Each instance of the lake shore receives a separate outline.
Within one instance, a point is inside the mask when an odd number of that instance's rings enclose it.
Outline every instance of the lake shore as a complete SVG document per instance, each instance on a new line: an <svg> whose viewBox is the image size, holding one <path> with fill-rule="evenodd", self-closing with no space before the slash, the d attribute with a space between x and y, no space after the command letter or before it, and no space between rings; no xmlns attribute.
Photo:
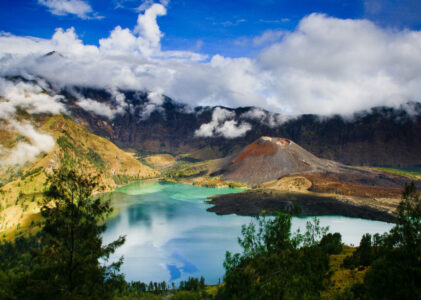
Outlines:
<svg viewBox="0 0 421 300"><path fill-rule="evenodd" d="M206 209L210 212L214 212L221 215L231 214L256 216L261 214L265 211L268 213L275 211L281 211L291 213L296 213L303 216L342 215L343 216L382 221L391 223L395 221L396 217L392 214L386 211L371 206L363 205L359 205L346 199L341 199L337 197L322 195L314 193L281 192L276 191L249 190L241 193L211 196L207 202L215 206Z"/></svg>

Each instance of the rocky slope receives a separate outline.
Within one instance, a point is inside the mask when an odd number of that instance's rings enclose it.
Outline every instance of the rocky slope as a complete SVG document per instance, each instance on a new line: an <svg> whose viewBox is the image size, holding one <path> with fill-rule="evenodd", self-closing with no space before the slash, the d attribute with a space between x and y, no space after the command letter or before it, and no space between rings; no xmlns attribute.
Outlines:
<svg viewBox="0 0 421 300"><path fill-rule="evenodd" d="M258 139L237 153L217 162L219 169L210 176L220 175L224 180L230 180L246 183L254 189L238 194L213 197L211 203L216 206L208 210L223 214L228 214L232 213L250 215L258 215L264 210L278 210L293 212L297 206L300 214L309 215L338 214L347 216L389 221L393 220L396 208L400 200L401 192L405 184L411 182L410 178L387 173L377 170L349 166L333 161L319 158L290 140L282 138L265 136ZM417 188L421 189L421 181L415 181Z"/></svg>
<svg viewBox="0 0 421 300"><path fill-rule="evenodd" d="M222 169L217 173L222 174L225 179L246 183L253 186L269 181L279 179L283 176L319 170L321 171L334 170L338 168L338 164L332 161L320 159L304 149L289 139L269 137L264 136L244 148L241 152L234 155L222 165Z"/></svg>
<svg viewBox="0 0 421 300"><path fill-rule="evenodd" d="M332 178L336 177L338 181L343 182L368 186L387 188L401 188L408 179L408 178L382 172L378 170L347 166L337 162L320 158L305 149L289 139L265 136L258 139L246 147L241 151L220 161L220 169L213 175L222 175L224 179L247 183L252 186L259 185L266 182L279 180L283 177L299 174L311 178L314 176L321 178L326 177ZM319 174L325 174L321 177Z"/></svg>

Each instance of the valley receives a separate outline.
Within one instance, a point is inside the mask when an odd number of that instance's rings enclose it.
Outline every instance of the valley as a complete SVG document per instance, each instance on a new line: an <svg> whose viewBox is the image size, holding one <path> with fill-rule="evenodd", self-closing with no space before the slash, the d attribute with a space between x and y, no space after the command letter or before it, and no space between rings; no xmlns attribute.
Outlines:
<svg viewBox="0 0 421 300"><path fill-rule="evenodd" d="M103 234L104 243L110 242L122 234L127 235L127 245L111 256L116 262L121 255L127 258L121 269L128 280L168 282L180 284L191 276L205 276L207 284L217 284L224 274L222 264L225 251L239 251L236 239L247 222L256 222L255 216L274 220L279 212L293 215L292 229L304 228L313 216L342 236L344 254L338 254L341 258L350 257L354 250L346 245L356 245L364 233L384 233L398 220L398 208L404 184L414 181L416 188L421 188L418 156L411 154L417 146L419 132L415 131L394 151L368 159L363 146L351 155L335 144L318 147L319 137L311 137L312 144L303 140L304 146L291 139L285 126L295 126L310 116L304 116L270 125L268 120L281 117L268 112L263 112L263 119L245 119L253 124L253 130L242 136L234 137L211 136L202 137L195 134L213 122L214 114L228 114L230 119L217 121L218 126L227 122L243 122L243 115L252 112L255 108L241 108L234 110L218 107L196 108L192 111L168 98L144 120L142 116L148 105L148 93L123 91L129 107L111 119L82 108L75 97L75 90L99 103L107 103L115 101L108 92L91 89L56 90L52 87L38 89L32 97L46 97L49 101L60 96L61 113L50 113L52 103L38 113L31 112L38 103L17 106L15 114L9 119L0 119L1 158L4 163L0 167L0 236L4 243L32 237L41 232L44 219L40 214L50 187L50 180L58 170L65 168L81 176L96 177L92 198L103 203L110 201L114 211L102 220L108 228ZM420 123L420 115L408 117L393 108L387 115L377 110L367 119L377 118L376 122L385 122L394 128L383 140L376 137L376 143L368 140L371 148L394 139L394 130L407 130L408 126L418 127ZM348 269L338 265L331 268L343 291L363 279L351 276ZM328 126L333 121L311 117L310 128L316 129L314 122ZM331 300L336 287L334 282L325 292ZM33 85L38 83L15 78L11 82ZM205 288L215 294L221 291L220 285ZM403 121L396 122L395 114L402 114ZM403 153L407 160L393 161ZM13 101L5 97L0 104ZM304 133L299 132L296 139L301 140ZM376 163L387 163L389 167L381 167ZM285 131L287 136L273 135ZM201 262L204 254L207 258L206 263ZM147 270L142 274L138 274L138 269ZM356 162L349 166L343 162Z"/></svg>
<svg viewBox="0 0 421 300"><path fill-rule="evenodd" d="M18 119L33 124L42 131L52 135L57 144L51 152L44 154L22 168L12 167L2 168L0 173L3 184L1 191L3 195L1 215L3 235L7 236L17 228L27 228L36 218L39 207L37 203L46 187L45 182L50 171L59 166L59 160L72 160L72 168L81 168L87 173L100 175L101 192L111 191L124 184L149 178L210 187L245 187L252 189L242 194L213 199L211 203L218 204L211 210L220 213L236 213L250 215L257 215L266 210L281 209L288 210L296 204L290 198L297 198L300 206L305 208L301 214L317 215L322 214L340 214L392 221L404 183L414 179L420 187L418 173L399 172L392 169L352 167L316 156L289 139L262 137L243 147L244 143L261 131L257 125L253 133L242 138L228 139L217 137L204 139L192 136L191 128L200 127L212 112L212 108L206 108L200 113L185 113L184 108L167 98L161 110L153 111L147 123L134 119L137 125L133 127L130 122L124 125L118 114L112 122L81 109L70 92L61 91L65 96L64 103L73 116L60 116L30 115L22 110ZM141 112L147 102L147 94L126 92L124 96L134 104L134 112L125 112L130 116ZM11 130L3 130L1 143L6 147L13 148L22 137ZM109 101L107 92L82 88L79 92L98 101ZM360 149L358 159L348 157L344 149L338 154L342 161L354 161L360 164L365 153ZM148 133L147 138L153 138L153 133L159 133L159 145L143 140L141 133ZM307 199L323 199L318 206L302 204ZM263 131L282 132L284 124L280 127L265 127ZM132 152L126 153L110 143L107 138ZM369 118L381 118L387 122L380 109ZM190 141L173 140L181 134ZM122 127L130 143L124 142L126 138L119 133ZM136 128L137 135L130 137L130 128ZM247 108L234 115L242 115L252 110ZM419 126L419 119L413 118L413 126ZM329 152L321 151L321 157L329 157ZM376 165L377 160L369 160L370 165ZM274 116L264 112L265 119ZM388 158L381 163L392 163ZM388 139L395 135L391 130ZM105 136L101 138L90 131ZM417 149L416 143L409 149ZM132 118L124 117L125 123ZM394 115L403 113L392 111ZM162 149L171 150L162 153ZM336 149L332 144L329 149ZM144 125L153 126L147 129ZM414 137L413 142L419 140Z"/></svg>

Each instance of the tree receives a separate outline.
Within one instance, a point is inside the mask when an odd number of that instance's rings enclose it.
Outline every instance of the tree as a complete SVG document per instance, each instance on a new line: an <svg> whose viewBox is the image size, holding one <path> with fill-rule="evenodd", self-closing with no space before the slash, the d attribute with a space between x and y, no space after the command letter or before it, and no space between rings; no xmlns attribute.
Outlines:
<svg viewBox="0 0 421 300"><path fill-rule="evenodd" d="M231 254L227 251L224 265L226 272L224 278L224 285L219 289L217 299L315 299L320 297L320 292L324 286L324 279L328 276L330 248L336 250L337 247L327 247L328 242L326 238L322 247L319 241L326 235L327 228L321 228L317 219L307 224L305 233L291 233L291 215L279 214L273 219L262 218L258 219L258 226L253 222L242 228L242 237L239 238L239 242L243 249L242 253Z"/></svg>
<svg viewBox="0 0 421 300"><path fill-rule="evenodd" d="M325 235L324 235L320 241L320 247L322 247L327 252L331 254L337 254L341 253L343 247L342 246L341 237L340 233L329 233Z"/></svg>
<svg viewBox="0 0 421 300"><path fill-rule="evenodd" d="M363 266L366 267L370 265L373 261L375 259L374 254L375 251L372 244L372 236L369 234L364 234L360 242L359 246L353 254L353 255L348 257L344 259L344 264L343 262L344 267L351 269L355 268L359 266Z"/></svg>
<svg viewBox="0 0 421 300"><path fill-rule="evenodd" d="M361 240L360 245L352 255L344 260L344 266L347 268L354 268L358 266L362 266L369 267L364 278L364 282L355 284L347 290L341 295L341 299L421 299L421 203L419 194L417 194L414 183L405 186L401 201L397 209L398 214L395 226L389 232L382 235L376 234L373 237L369 234L364 235Z"/></svg>
<svg viewBox="0 0 421 300"><path fill-rule="evenodd" d="M121 237L107 245L102 245L101 234L106 230L105 219L112 210L109 202L102 202L99 198L93 199L92 194L97 185L97 178L82 175L73 170L63 167L48 178L50 189L45 193L46 197L41 210L42 222L42 230L39 238L41 247L34 255L38 267L32 273L28 283L31 293L31 298L50 298L61 299L106 298L111 296L107 292L107 284L121 280L122 276L117 273L122 262L122 259L107 266L103 264L116 249L124 243L125 238Z"/></svg>
<svg viewBox="0 0 421 300"><path fill-rule="evenodd" d="M384 236L380 242L382 249L381 254L378 259L374 261L371 268L367 272L364 281L365 287L370 298L377 299L421 299L421 205L420 196L416 191L414 183L406 185L402 196L402 200L398 207L398 215L396 225L391 229L390 233Z"/></svg>

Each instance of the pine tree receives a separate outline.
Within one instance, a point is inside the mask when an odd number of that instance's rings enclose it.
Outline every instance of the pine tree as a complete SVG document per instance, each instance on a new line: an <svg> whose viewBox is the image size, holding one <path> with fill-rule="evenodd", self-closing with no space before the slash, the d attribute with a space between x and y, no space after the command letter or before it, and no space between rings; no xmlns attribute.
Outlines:
<svg viewBox="0 0 421 300"><path fill-rule="evenodd" d="M111 294L106 290L109 282L122 280L122 276L117 273L122 263L122 259L107 266L104 264L115 250L124 243L126 237L121 237L107 245L103 245L101 234L106 230L105 219L112 210L109 203L91 197L94 190L97 186L97 179L79 174L76 171L62 168L49 177L50 187L46 194L47 199L43 204L41 211L42 219L42 231L40 235L41 249L35 255L38 267L32 274L29 284L31 292L31 298L78 299L110 298Z"/></svg>

